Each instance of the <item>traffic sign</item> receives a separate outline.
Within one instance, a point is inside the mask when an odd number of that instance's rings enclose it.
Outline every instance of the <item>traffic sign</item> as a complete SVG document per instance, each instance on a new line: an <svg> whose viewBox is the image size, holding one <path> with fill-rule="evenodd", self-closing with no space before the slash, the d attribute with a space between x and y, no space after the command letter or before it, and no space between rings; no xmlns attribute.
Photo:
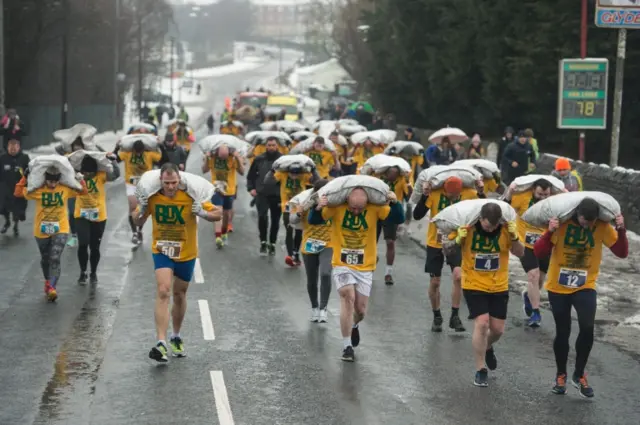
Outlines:
<svg viewBox="0 0 640 425"><path fill-rule="evenodd" d="M593 59L587 58L585 59L564 59L560 61L559 75L558 115L557 120L559 129L606 129L608 85L608 59Z"/></svg>
<svg viewBox="0 0 640 425"><path fill-rule="evenodd" d="M622 29L620 28L636 29L640 28L640 0L596 0L596 6L595 23L597 27L614 28Z"/></svg>

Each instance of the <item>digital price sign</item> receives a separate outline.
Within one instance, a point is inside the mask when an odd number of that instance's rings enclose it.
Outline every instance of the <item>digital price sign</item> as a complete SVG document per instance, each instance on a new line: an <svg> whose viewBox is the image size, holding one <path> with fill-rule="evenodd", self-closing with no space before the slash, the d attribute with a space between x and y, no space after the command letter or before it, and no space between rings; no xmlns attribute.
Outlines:
<svg viewBox="0 0 640 425"><path fill-rule="evenodd" d="M606 129L608 86L608 59L564 59L560 61L559 74L558 119L558 129Z"/></svg>

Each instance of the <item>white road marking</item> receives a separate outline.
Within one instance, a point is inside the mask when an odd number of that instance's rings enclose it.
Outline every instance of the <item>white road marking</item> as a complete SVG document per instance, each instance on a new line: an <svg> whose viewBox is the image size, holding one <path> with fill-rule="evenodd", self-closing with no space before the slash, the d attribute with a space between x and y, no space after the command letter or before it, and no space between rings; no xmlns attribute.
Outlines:
<svg viewBox="0 0 640 425"><path fill-rule="evenodd" d="M226 388L222 371L210 371L211 379L218 416L218 421L220 425L235 425L230 407Z"/></svg>
<svg viewBox="0 0 640 425"><path fill-rule="evenodd" d="M215 340L215 334L209 307L209 304L207 300L198 300L200 314L203 332L204 339L207 341L211 341Z"/></svg>
<svg viewBox="0 0 640 425"><path fill-rule="evenodd" d="M196 258L196 260L194 268L194 282L197 284L203 284L204 282L204 277L203 272L199 258Z"/></svg>

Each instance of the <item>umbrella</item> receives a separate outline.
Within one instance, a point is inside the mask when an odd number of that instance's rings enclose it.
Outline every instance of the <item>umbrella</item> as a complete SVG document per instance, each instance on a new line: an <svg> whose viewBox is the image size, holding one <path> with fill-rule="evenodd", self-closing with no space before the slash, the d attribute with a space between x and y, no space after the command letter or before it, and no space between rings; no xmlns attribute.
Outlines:
<svg viewBox="0 0 640 425"><path fill-rule="evenodd" d="M375 110L370 103L366 102L362 102L361 101L353 103L348 107L348 110L352 111L356 111L361 105L365 113L366 112L371 114L375 113Z"/></svg>
<svg viewBox="0 0 640 425"><path fill-rule="evenodd" d="M468 140L468 136L461 130L457 128L450 127L446 127L439 130L434 133L429 137L429 141L437 144L441 143L442 139L448 137L451 143L461 143Z"/></svg>

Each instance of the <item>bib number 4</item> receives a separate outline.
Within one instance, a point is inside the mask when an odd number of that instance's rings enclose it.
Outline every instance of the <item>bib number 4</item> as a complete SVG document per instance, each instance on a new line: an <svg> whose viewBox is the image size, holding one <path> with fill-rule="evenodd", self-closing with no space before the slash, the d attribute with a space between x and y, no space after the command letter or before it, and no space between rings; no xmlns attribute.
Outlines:
<svg viewBox="0 0 640 425"><path fill-rule="evenodd" d="M179 259L181 254L182 242L166 241L157 241L156 247L162 254L172 259Z"/></svg>
<svg viewBox="0 0 640 425"><path fill-rule="evenodd" d="M496 272L499 268L499 254L476 254L474 267L476 271L491 272Z"/></svg>
<svg viewBox="0 0 640 425"><path fill-rule="evenodd" d="M341 263L351 266L355 266L364 265L364 250L355 250L343 249L341 252Z"/></svg>

